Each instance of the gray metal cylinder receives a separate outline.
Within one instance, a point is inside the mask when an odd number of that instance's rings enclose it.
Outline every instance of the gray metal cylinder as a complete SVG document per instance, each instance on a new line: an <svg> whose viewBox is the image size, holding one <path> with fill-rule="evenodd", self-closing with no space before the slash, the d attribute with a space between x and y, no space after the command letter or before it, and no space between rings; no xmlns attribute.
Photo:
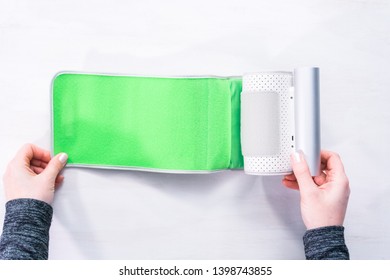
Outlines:
<svg viewBox="0 0 390 280"><path fill-rule="evenodd" d="M312 176L319 175L321 162L320 155L321 144L320 143L320 98L319 75L319 68L315 67L304 67L294 69L294 100L295 122L295 128L296 150L304 153L308 165Z"/></svg>

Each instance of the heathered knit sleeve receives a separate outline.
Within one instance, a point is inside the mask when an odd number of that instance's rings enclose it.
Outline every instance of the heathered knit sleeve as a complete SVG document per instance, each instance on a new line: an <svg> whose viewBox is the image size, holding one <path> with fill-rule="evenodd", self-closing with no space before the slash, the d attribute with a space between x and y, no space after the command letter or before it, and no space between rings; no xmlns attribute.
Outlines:
<svg viewBox="0 0 390 280"><path fill-rule="evenodd" d="M344 226L328 226L319 228L308 230L303 237L303 241L305 250L306 259L311 260L349 260L349 252L347 247L345 243L344 234Z"/></svg>
<svg viewBox="0 0 390 280"><path fill-rule="evenodd" d="M48 204L42 201L31 199L16 199L7 202L3 231L0 241L0 259L17 259L30 260L34 259L39 260L48 259L49 231L53 213L52 207Z"/></svg>

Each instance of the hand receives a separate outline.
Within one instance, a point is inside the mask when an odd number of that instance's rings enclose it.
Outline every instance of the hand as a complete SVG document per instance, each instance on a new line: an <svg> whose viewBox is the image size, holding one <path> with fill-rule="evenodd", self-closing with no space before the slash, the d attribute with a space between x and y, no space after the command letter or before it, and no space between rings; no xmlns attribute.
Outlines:
<svg viewBox="0 0 390 280"><path fill-rule="evenodd" d="M308 229L329 226L343 225L350 193L349 181L345 173L343 165L339 156L335 153L328 151L321 151L321 173L319 176L311 177L307 164L302 153L296 153L291 156L294 174L286 175L283 180L283 184L289 188L295 189L300 191L301 199L301 212L304 223Z"/></svg>
<svg viewBox="0 0 390 280"><path fill-rule="evenodd" d="M52 158L49 151L44 150L32 144L25 144L18 152L13 160L8 165L3 178L6 199L7 201L20 198L30 198L40 200L49 204L53 203L55 187L59 185L65 178L59 174L65 165L68 157L67 154L63 153L59 154Z"/></svg>

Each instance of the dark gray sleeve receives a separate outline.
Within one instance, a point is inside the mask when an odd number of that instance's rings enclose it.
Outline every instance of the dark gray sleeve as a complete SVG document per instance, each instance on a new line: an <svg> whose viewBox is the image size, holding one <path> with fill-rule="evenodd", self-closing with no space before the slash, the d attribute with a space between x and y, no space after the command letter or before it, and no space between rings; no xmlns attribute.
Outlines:
<svg viewBox="0 0 390 280"><path fill-rule="evenodd" d="M41 260L48 259L49 231L53 213L52 207L48 204L42 201L31 199L16 199L7 202L3 231L0 241L0 259L21 259L25 260L32 259Z"/></svg>
<svg viewBox="0 0 390 280"><path fill-rule="evenodd" d="M306 259L311 260L349 260L349 252L347 247L345 243L344 234L344 226L327 226L329 227L324 227L308 230L303 237L303 241L305 250Z"/></svg>

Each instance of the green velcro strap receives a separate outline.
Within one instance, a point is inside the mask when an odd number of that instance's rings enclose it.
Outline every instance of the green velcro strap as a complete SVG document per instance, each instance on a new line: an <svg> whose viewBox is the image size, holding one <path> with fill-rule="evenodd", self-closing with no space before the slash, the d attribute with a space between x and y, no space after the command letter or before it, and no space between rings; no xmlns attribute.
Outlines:
<svg viewBox="0 0 390 280"><path fill-rule="evenodd" d="M109 168L124 168L174 172L202 172L243 167L240 139L240 96L242 85L241 78L197 78L193 77L183 78L168 78L62 73L55 77L52 90L53 130L53 143L54 153L65 152L69 154L69 165Z"/></svg>

